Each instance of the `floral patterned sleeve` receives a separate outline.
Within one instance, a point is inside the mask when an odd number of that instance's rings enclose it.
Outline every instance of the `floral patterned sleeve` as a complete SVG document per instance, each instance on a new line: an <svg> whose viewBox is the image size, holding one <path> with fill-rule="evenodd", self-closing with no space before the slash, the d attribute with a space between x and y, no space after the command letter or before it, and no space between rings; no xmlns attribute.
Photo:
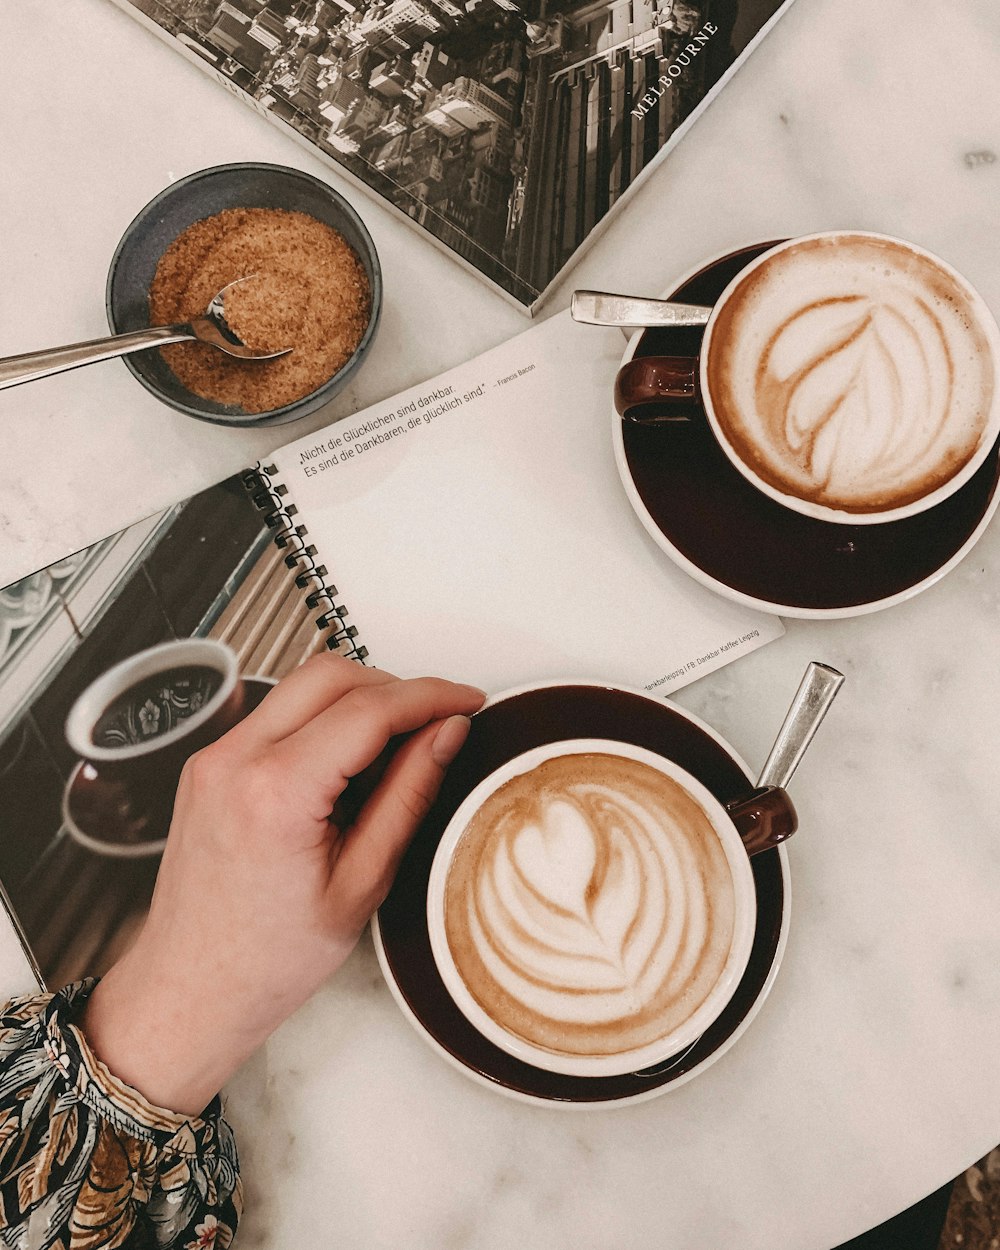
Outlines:
<svg viewBox="0 0 1000 1250"><path fill-rule="evenodd" d="M137 1091L115 1078L93 1054L73 1021L96 982L88 979L56 993L14 999L0 1007L0 1246L26 1250L94 1250L119 1247L179 1250L222 1250L231 1243L243 1203L233 1135L216 1098L201 1117L187 1117L151 1105Z"/></svg>

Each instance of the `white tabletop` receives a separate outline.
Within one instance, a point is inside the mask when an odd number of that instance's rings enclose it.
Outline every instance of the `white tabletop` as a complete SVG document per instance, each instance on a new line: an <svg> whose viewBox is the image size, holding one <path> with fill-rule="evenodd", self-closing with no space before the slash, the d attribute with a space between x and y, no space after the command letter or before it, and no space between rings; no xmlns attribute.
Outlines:
<svg viewBox="0 0 1000 1250"><path fill-rule="evenodd" d="M231 1086L227 1108L239 1136L250 1205L239 1236L242 1245L509 1249L513 1246L651 1250L828 1250L944 1183L1000 1140L1000 825L995 796L995 710L1000 703L1000 527L993 525L971 555L941 585L889 612L838 622L789 621L785 638L684 690L677 701L709 721L753 765L761 762L806 661L819 658L845 671L849 682L792 784L802 829L789 846L794 901L790 943L773 992L745 1035L713 1068L662 1098L624 1110L575 1114L515 1104L469 1082L431 1053L400 1015L381 979L368 940L332 984L284 1028ZM1000 188L1000 8L991 0L941 6L940 0L800 0L576 271L571 284L655 292L702 258L751 241L845 225L899 234L933 249L967 273L1000 313L996 210ZM337 177L105 0L21 0L0 14L5 63L0 92L3 352L102 334L105 268L125 224L168 181L218 161L270 160ZM201 425L154 403L119 363L98 366L1 396L0 585L235 470L280 443L485 349L521 329L523 316L364 196L347 188L373 233L386 272L386 309L376 348L353 388L302 426L252 433ZM11 933L3 935L0 975L11 992L30 982ZM568 281L549 307L568 303Z"/></svg>

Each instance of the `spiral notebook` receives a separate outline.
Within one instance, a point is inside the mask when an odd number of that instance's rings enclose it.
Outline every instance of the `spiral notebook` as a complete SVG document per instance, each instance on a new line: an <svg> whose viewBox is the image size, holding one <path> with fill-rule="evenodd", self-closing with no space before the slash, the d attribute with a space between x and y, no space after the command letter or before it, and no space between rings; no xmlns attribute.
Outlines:
<svg viewBox="0 0 1000 1250"><path fill-rule="evenodd" d="M268 460L0 591L0 880L40 976L49 985L104 970L129 943L145 915L165 831L146 826L119 791L106 793L66 740L66 716L83 693L114 666L153 646L193 637L210 637L231 650L252 700L264 697L269 684L324 647L403 675L442 674L496 691L534 681L589 678L667 693L781 635L781 622L711 594L672 565L646 534L629 507L612 457L609 388L623 347L620 333L578 326L562 314L448 373L284 446ZM174 697L168 681L134 723L152 726Z"/></svg>
<svg viewBox="0 0 1000 1250"><path fill-rule="evenodd" d="M328 624L337 617L357 629L356 644L378 664L408 672L434 670L493 690L567 675L595 677L666 692L778 635L781 624L703 590L668 562L629 509L612 455L610 386L622 352L621 333L579 326L563 313L468 363L320 432L282 447L257 473L284 540L326 569L310 595Z"/></svg>

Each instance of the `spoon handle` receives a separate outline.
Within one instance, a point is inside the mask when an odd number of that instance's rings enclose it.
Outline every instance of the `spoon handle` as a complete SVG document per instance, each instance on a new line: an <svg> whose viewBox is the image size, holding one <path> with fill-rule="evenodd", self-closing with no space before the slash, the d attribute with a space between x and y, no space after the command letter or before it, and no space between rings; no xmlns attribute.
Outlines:
<svg viewBox="0 0 1000 1250"><path fill-rule="evenodd" d="M790 779L844 680L844 675L831 667L818 662L810 662L757 781L758 787L771 786L785 787Z"/></svg>
<svg viewBox="0 0 1000 1250"><path fill-rule="evenodd" d="M586 324L617 327L702 326L706 324L713 310L709 307L669 302L669 301L587 290L574 291L571 302L571 315L574 320Z"/></svg>
<svg viewBox="0 0 1000 1250"><path fill-rule="evenodd" d="M78 367L156 346L193 339L195 335L190 325L181 324L165 327L156 327L88 341L47 350L37 351L0 359L0 390Z"/></svg>

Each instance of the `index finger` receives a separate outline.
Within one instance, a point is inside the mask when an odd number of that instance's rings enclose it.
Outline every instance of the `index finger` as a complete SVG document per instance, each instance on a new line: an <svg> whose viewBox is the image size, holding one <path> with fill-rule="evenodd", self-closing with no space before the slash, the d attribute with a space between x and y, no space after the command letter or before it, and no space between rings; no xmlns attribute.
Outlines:
<svg viewBox="0 0 1000 1250"><path fill-rule="evenodd" d="M480 689L439 678L424 677L355 687L303 727L277 744L274 752L278 767L295 775L308 793L313 794L326 815L351 778L373 763L393 736L412 732L435 720L444 720L453 715L470 715L481 707L487 695Z"/></svg>
<svg viewBox="0 0 1000 1250"><path fill-rule="evenodd" d="M277 683L256 708L245 717L230 733L248 747L260 747L277 742L298 730L352 689L369 685L378 685L397 680L392 674L325 651L312 656Z"/></svg>

